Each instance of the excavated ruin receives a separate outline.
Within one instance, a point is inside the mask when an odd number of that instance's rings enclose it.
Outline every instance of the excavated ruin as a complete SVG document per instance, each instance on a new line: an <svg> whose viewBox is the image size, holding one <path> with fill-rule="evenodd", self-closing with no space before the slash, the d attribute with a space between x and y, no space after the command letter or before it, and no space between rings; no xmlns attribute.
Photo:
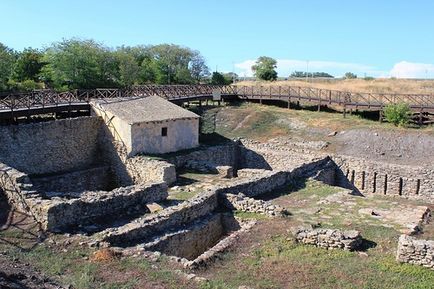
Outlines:
<svg viewBox="0 0 434 289"><path fill-rule="evenodd" d="M280 145L263 144L249 140L231 141L215 146L201 146L193 150L153 157L141 155L127 156L121 143L113 138L102 119L98 117L84 117L39 123L0 127L0 135L4 141L0 149L0 186L12 203L19 209L31 214L44 229L53 232L78 232L87 234L90 241L103 245L117 247L125 252L159 252L178 259L188 268L198 268L206 265L235 242L238 236L255 224L251 221L242 221L233 216L233 210L259 213L274 217L285 216L285 210L262 200L261 196L302 179L310 178L352 190L354 194L378 193L432 200L434 184L432 180L433 172L420 172L404 166L388 166L351 157L328 155L288 144ZM177 172L185 169L206 174L213 174L222 180L202 189L192 199L176 202L168 199L168 188L177 182ZM160 208L154 212L151 204L156 204Z"/></svg>

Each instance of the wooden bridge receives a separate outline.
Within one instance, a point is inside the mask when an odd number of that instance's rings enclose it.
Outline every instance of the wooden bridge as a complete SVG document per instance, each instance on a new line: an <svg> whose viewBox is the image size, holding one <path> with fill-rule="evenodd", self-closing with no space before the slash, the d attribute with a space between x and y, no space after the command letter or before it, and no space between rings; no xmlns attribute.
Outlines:
<svg viewBox="0 0 434 289"><path fill-rule="evenodd" d="M6 93L0 94L0 120L5 120L51 113L72 113L81 111L85 113L90 111L89 100L96 98L137 97L156 95L160 96L177 103L199 100L205 100L212 99L213 94L219 93L224 100L235 99L254 101L285 101L290 108L291 103L297 103L317 106L318 110L323 106L332 106L340 109L345 113L352 110L380 111L380 116L384 107L389 104L407 103L413 112L420 114L434 113L434 96L428 94L424 95L418 94L389 94L357 93L323 89L295 86L225 86L203 85L142 85L124 89L102 89L78 90L63 92L55 92L51 90L43 90L24 93Z"/></svg>

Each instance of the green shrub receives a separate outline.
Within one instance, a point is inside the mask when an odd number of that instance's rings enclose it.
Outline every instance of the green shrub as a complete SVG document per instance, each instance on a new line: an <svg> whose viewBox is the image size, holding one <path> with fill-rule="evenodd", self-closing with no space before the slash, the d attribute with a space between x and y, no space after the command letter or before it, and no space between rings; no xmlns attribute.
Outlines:
<svg viewBox="0 0 434 289"><path fill-rule="evenodd" d="M385 118L388 122L392 123L396 126L405 126L409 123L411 110L410 109L409 105L405 103L399 103L397 104L393 104L387 105L384 109L384 114Z"/></svg>

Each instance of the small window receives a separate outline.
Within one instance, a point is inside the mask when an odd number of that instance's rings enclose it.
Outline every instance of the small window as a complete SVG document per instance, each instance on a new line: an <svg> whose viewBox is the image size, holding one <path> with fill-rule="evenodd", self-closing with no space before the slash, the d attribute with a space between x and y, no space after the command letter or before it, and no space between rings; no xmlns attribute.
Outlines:
<svg viewBox="0 0 434 289"><path fill-rule="evenodd" d="M161 135L164 137L167 136L167 127L163 127L161 131Z"/></svg>

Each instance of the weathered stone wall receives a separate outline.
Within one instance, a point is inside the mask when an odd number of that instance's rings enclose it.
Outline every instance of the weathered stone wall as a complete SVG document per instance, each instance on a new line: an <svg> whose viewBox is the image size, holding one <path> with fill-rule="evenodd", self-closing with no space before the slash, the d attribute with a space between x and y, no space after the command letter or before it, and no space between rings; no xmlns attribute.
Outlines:
<svg viewBox="0 0 434 289"><path fill-rule="evenodd" d="M333 159L340 169L342 174L338 181L338 185L345 186L345 183L353 184L359 191L366 193L373 193L391 195L414 196L424 197L433 200L434 198L434 168L419 167L393 164L370 161L359 158L333 155Z"/></svg>
<svg viewBox="0 0 434 289"><path fill-rule="evenodd" d="M263 143L256 141L246 139L242 139L242 143L243 147L241 147L241 163L240 167L245 168L279 170L290 171L303 165L327 157L323 154L314 154L308 150L296 149L290 146L284 146L273 143Z"/></svg>
<svg viewBox="0 0 434 289"><path fill-rule="evenodd" d="M290 175L288 172L276 171L270 171L264 170L262 174L256 174L249 178L236 178L231 182L214 188L218 194L227 194L225 193L237 194L241 193L249 197L254 197L265 193L270 192L283 186L289 181Z"/></svg>
<svg viewBox="0 0 434 289"><path fill-rule="evenodd" d="M36 191L28 175L5 165L0 163L0 186L5 192L9 200L15 205L17 209L30 214L41 224L43 229L51 231L62 230L94 221L99 218L112 218L116 216L124 216L135 212L136 208L141 211L143 206L148 203L157 202L166 199L168 195L167 190L167 185L164 183L152 183L123 187L109 191L63 192L58 193L48 192L45 193Z"/></svg>
<svg viewBox="0 0 434 289"><path fill-rule="evenodd" d="M196 221L188 227L175 232L171 232L148 243L144 247L145 250L154 251L158 251L167 255L181 257L189 260L193 260L209 248L216 244L221 237L226 233L221 219L223 214L217 213L204 218L202 218Z"/></svg>
<svg viewBox="0 0 434 289"><path fill-rule="evenodd" d="M311 177L324 181L329 184L341 186L365 193L377 193L391 195L399 195L410 197L422 198L429 201L434 201L434 168L427 166L413 166L392 164L367 160L362 158L333 154L329 154L308 148L298 147L279 141L265 143L261 143L250 140L242 140L243 144L247 150L243 150L243 162L242 167L249 168L263 168L268 165L274 170L283 170L287 171L298 170L306 164L309 164L329 156L338 168L335 171L331 170L332 163L329 164L316 175Z"/></svg>
<svg viewBox="0 0 434 289"><path fill-rule="evenodd" d="M354 230L345 231L341 231L336 229L315 229L304 227L295 227L297 228L292 228L292 232L295 238L296 242L312 245L319 247L330 249L335 249L337 248L347 250L352 250L356 249L360 246L362 242L362 238L359 232Z"/></svg>
<svg viewBox="0 0 434 289"><path fill-rule="evenodd" d="M4 163L20 171L30 174L45 174L71 171L77 169L89 167L100 158L100 153L98 149L97 140L98 131L102 124L102 119L94 117L83 117L74 119L67 119L36 123L5 126L0 126L0 137L2 144L0 147L0 162Z"/></svg>
<svg viewBox="0 0 434 289"><path fill-rule="evenodd" d="M176 166L176 168L181 168L185 167L188 162L208 163L214 166L230 166L235 167L236 158L235 154L236 150L235 144L231 143L226 145L221 145L209 147L201 147L196 150L192 152L182 153L167 157L167 161L168 161Z"/></svg>
<svg viewBox="0 0 434 289"><path fill-rule="evenodd" d="M156 184L138 185L126 187L118 188L108 192L104 191L92 191L81 194L80 198L74 199L51 198L50 200L41 200L41 211L38 215L42 217L41 223L45 229L52 231L66 229L97 220L99 218L111 219L117 216L125 216L131 213L135 213L136 208L143 206L148 203L161 201L167 198L167 185L163 183Z"/></svg>
<svg viewBox="0 0 434 289"><path fill-rule="evenodd" d="M170 185L176 181L176 170L174 165L165 161L152 159L148 158L144 156L136 156L131 158L127 159L126 163L126 167L130 175L133 179L135 183L158 182L164 182Z"/></svg>
<svg viewBox="0 0 434 289"><path fill-rule="evenodd" d="M285 184L288 180L289 173L283 172L264 171L264 173L253 178L240 179L236 179L222 187L223 186L214 187L200 194L196 197L173 207L170 207L156 214L145 217L132 224L109 230L101 233L100 239L108 242L114 245L125 246L139 240L143 242L158 232L162 232L169 229L185 225L190 222L213 212L219 206L219 195L229 193L235 194L242 193L248 196L256 196L273 190Z"/></svg>
<svg viewBox="0 0 434 289"><path fill-rule="evenodd" d="M434 240L423 240L414 238L407 235L401 235L398 242L398 246L396 259L400 262L414 264L423 266L434 270Z"/></svg>
<svg viewBox="0 0 434 289"><path fill-rule="evenodd" d="M246 197L245 195L240 193L236 195L234 194L227 194L221 195L221 200L224 205L228 208L232 210L236 210L246 212L251 212L266 215L273 217L278 216L283 216L288 213L285 209L277 205L272 204L271 202L267 202L262 200L257 200L253 198Z"/></svg>
<svg viewBox="0 0 434 289"><path fill-rule="evenodd" d="M168 208L156 214L144 217L133 223L118 228L110 229L100 233L100 240L106 241L114 245L122 246L126 246L137 241L144 242L149 238L159 232L162 232L170 228L182 226L196 219L204 216L214 211L218 205L217 195L215 191L208 191L194 198L184 202L176 206Z"/></svg>
<svg viewBox="0 0 434 289"><path fill-rule="evenodd" d="M40 192L77 192L90 191L103 190L107 191L115 188L116 184L113 181L113 175L109 166L103 166L101 167L92 168L58 175L31 177L31 180L34 186L34 189Z"/></svg>

